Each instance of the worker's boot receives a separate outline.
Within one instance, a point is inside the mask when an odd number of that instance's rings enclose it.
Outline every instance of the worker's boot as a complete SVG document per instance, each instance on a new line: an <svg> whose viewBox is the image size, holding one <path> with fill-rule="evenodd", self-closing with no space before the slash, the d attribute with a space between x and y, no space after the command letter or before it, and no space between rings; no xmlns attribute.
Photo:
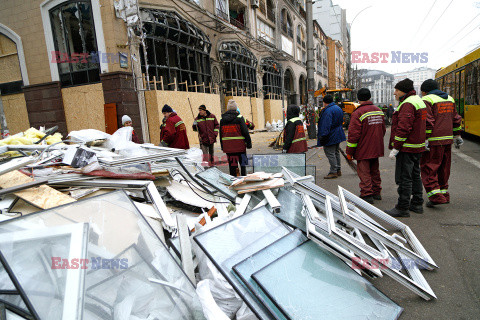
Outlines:
<svg viewBox="0 0 480 320"><path fill-rule="evenodd" d="M342 176L342 174L341 170L339 170L338 169L337 174L338 177Z"/></svg>
<svg viewBox="0 0 480 320"><path fill-rule="evenodd" d="M424 212L423 207L423 205L416 205L412 204L409 206L409 210L418 214L422 214ZM428 202L427 205L428 207Z"/></svg>
<svg viewBox="0 0 480 320"><path fill-rule="evenodd" d="M360 196L361 199L369 203L370 204L374 204L374 197L371 195L367 196Z"/></svg>
<svg viewBox="0 0 480 320"><path fill-rule="evenodd" d="M335 173L330 173L326 176L324 176L324 179L331 179L338 178L338 175Z"/></svg>
<svg viewBox="0 0 480 320"><path fill-rule="evenodd" d="M381 194L374 194L373 197L374 200L382 200L382 198Z"/></svg>
<svg viewBox="0 0 480 320"><path fill-rule="evenodd" d="M393 207L395 208L389 210L385 210L385 212L389 215L393 217L410 217L410 214L408 210L406 210L398 209L397 207Z"/></svg>

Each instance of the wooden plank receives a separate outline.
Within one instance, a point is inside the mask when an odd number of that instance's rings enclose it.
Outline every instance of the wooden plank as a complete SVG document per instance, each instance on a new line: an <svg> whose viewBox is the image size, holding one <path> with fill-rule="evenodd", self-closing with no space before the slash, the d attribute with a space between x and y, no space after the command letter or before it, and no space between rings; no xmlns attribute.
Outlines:
<svg viewBox="0 0 480 320"><path fill-rule="evenodd" d="M18 197L35 206L42 209L48 209L76 201L75 199L56 190L45 185L20 191L13 193ZM33 182L33 179L18 171L14 171L7 173L0 176L0 188L9 188L24 184Z"/></svg>
<svg viewBox="0 0 480 320"><path fill-rule="evenodd" d="M282 187L284 186L284 180L281 178L275 178L277 179L267 180L267 182L258 183L254 183L245 185L245 187L250 187L249 189L245 188L240 190L237 190L238 194L242 194L256 191L263 190L272 189Z"/></svg>

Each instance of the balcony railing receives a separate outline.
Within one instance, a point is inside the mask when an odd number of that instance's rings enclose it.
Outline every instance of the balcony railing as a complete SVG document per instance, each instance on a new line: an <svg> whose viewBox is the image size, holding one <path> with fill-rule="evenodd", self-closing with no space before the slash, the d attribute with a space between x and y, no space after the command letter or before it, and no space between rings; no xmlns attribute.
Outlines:
<svg viewBox="0 0 480 320"><path fill-rule="evenodd" d="M245 28L245 27L244 23L243 23L238 20L231 17L230 18L230 23L240 29L244 30Z"/></svg>
<svg viewBox="0 0 480 320"><path fill-rule="evenodd" d="M220 8L216 8L216 15L220 18L228 22L229 21L229 17L228 13L225 12L221 9Z"/></svg>

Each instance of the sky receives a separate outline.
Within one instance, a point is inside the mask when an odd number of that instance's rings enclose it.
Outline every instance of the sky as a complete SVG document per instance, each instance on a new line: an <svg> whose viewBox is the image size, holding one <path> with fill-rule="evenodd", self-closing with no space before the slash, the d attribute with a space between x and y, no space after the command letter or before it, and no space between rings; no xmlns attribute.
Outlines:
<svg viewBox="0 0 480 320"><path fill-rule="evenodd" d="M347 22L352 24L351 28L352 50L367 54L370 59L373 52L388 53L387 63L361 63L353 64L354 67L381 70L391 73L408 71L418 67L427 67L435 69L447 66L480 46L480 0L332 0L333 4L337 4L347 11ZM392 63L392 56L391 51L400 51L404 53L428 53L425 63Z"/></svg>

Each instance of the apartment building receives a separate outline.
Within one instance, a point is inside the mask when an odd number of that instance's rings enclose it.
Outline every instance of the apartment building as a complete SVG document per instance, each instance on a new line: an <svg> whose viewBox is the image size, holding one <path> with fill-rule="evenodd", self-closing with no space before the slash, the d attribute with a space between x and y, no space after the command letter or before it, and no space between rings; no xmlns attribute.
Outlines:
<svg viewBox="0 0 480 320"><path fill-rule="evenodd" d="M170 104L184 119L188 127L198 106L203 103L219 115L224 109L226 100L233 98L239 103L242 114L254 121L259 129L267 122L282 119L283 109L289 104L306 103L306 17L304 0L123 0L3 0L0 9L0 82L1 98L10 132L15 133L31 127L58 125L64 135L73 130L89 128L112 132L121 124L121 118L125 113L131 117L136 131L144 141L158 142L161 109L165 103ZM317 22L315 26L315 82L318 88L328 83L330 66L327 56L328 37ZM197 137L191 133L188 137L195 141Z"/></svg>
<svg viewBox="0 0 480 320"><path fill-rule="evenodd" d="M396 83L406 78L407 78L411 79L414 83L414 87L418 95L421 93L420 89L421 85L425 80L430 79L435 79L435 74L436 70L434 69L429 68L425 67L420 67L406 72L396 73L394 75L394 83Z"/></svg>
<svg viewBox="0 0 480 320"><path fill-rule="evenodd" d="M391 74L383 71L377 70L369 70L364 69L356 71L359 78L359 83L360 85L358 89L363 88L368 88L371 92L372 96L371 101L376 105L385 105L394 104L395 100L393 95L394 89L394 76Z"/></svg>

